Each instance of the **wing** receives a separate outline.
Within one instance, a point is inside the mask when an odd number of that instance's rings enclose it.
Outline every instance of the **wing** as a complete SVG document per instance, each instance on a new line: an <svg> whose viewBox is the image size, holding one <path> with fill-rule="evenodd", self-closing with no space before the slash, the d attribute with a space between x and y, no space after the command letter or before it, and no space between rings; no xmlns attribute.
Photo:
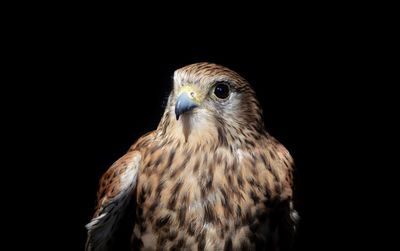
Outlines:
<svg viewBox="0 0 400 251"><path fill-rule="evenodd" d="M294 240L297 225L300 218L297 212L294 208L292 199L293 191L292 192L293 184L293 171L294 163L290 154L286 148L276 140L272 138L272 141L268 148L269 161L273 171L279 180L280 186L280 194L279 198L276 202L273 210L270 215L274 219L272 228L275 229L273 239L274 237L274 245L278 246L280 251L291 250Z"/></svg>
<svg viewBox="0 0 400 251"><path fill-rule="evenodd" d="M113 164L102 177L100 183L100 187L97 196L98 202L96 211L94 216L90 223L86 225L88 231L88 235L86 245L86 251L97 251L116 250L114 245L122 243L115 240L115 236L120 236L124 234L126 245L129 245L130 235L129 231L131 232L133 228L133 219L127 220L127 216L133 218L134 211L128 210L130 207L134 207L135 200L133 200L141 159L141 154L137 151L130 151ZM132 226L126 226L126 222L130 222Z"/></svg>
<svg viewBox="0 0 400 251"><path fill-rule="evenodd" d="M292 250L294 242L296 230L297 225L299 220L299 216L297 212L294 208L292 200L288 200L281 202L275 212L274 212L279 220L275 237L275 242L279 247L280 251Z"/></svg>

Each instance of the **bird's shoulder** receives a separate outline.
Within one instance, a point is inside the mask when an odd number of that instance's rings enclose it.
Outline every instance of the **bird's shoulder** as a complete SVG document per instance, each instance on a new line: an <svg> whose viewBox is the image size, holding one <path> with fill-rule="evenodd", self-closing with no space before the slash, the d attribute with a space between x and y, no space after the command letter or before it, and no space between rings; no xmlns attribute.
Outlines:
<svg viewBox="0 0 400 251"><path fill-rule="evenodd" d="M135 151L142 152L142 150L148 147L152 144L157 135L157 131L151 131L143 135L132 145L128 151L128 152Z"/></svg>
<svg viewBox="0 0 400 251"><path fill-rule="evenodd" d="M105 205L109 201L117 196L122 192L132 187L131 183L135 182L138 170L140 166L140 162L141 156L140 152L136 151L130 151L123 156L111 165L111 166L101 177L97 196L98 198L98 210Z"/></svg>
<svg viewBox="0 0 400 251"><path fill-rule="evenodd" d="M98 197L98 201L95 214L91 221L86 226L88 232L88 236L86 246L86 250L113 250L112 246L116 243L114 234L122 228L119 225L122 220L126 218L126 209L131 203L132 195L136 186L138 171L140 166L141 154L137 151L130 151L114 163L105 173L100 180L100 184L97 196ZM111 245L109 249L105 246Z"/></svg>
<svg viewBox="0 0 400 251"><path fill-rule="evenodd" d="M293 158L287 148L275 138L271 136L270 136L266 139L265 150L270 156L272 161L280 163L286 166L287 167L292 168L294 164Z"/></svg>
<svg viewBox="0 0 400 251"><path fill-rule="evenodd" d="M155 131L152 131L145 134L141 137L129 148L128 152L112 164L108 169L102 176L100 180L100 184L97 195L99 204L98 207L105 202L119 194L122 190L126 189L130 182L135 182L135 179L124 179L124 177L128 178L135 178L137 174L141 164L142 154L141 150L151 143L155 135Z"/></svg>
<svg viewBox="0 0 400 251"><path fill-rule="evenodd" d="M269 169L276 179L280 185L280 194L281 198L291 198L292 196L293 175L294 163L293 159L290 153L286 147L276 139L272 136L268 136L264 141L263 144L259 145L260 150L263 157L266 161Z"/></svg>

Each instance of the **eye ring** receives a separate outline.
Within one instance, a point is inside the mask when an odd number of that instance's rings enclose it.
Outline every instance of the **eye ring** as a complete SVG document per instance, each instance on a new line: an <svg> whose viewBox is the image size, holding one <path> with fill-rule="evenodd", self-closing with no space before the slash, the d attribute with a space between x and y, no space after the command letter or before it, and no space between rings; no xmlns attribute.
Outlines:
<svg viewBox="0 0 400 251"><path fill-rule="evenodd" d="M221 100L226 100L230 95L231 91L228 83L223 81L219 82L217 82L214 87L213 93L215 97Z"/></svg>

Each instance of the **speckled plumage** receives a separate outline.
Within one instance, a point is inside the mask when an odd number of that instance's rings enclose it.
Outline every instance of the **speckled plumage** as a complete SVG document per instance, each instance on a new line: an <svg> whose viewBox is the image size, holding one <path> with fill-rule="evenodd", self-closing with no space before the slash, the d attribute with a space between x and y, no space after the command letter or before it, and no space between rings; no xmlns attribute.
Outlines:
<svg viewBox="0 0 400 251"><path fill-rule="evenodd" d="M165 112L157 129L143 136L129 149L128 153L115 163L103 176L100 185L97 210L93 219L88 225L87 250L115 250L116 246L130 247L134 250L286 250L290 245L298 215L292 207L292 173L293 161L286 148L265 131L260 106L250 85L236 73L224 67L208 63L197 63L178 69L174 75L174 87L169 98ZM184 113L177 121L174 113L177 96L184 92L190 93L197 107ZM226 100L219 99L213 93L216 83L222 82L228 84L231 92Z"/></svg>

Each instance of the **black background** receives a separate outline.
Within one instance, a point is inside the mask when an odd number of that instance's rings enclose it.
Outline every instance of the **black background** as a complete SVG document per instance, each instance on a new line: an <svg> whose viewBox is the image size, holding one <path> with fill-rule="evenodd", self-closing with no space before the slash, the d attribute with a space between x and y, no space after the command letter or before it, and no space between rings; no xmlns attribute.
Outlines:
<svg viewBox="0 0 400 251"><path fill-rule="evenodd" d="M191 63L206 61L221 64L236 71L248 80L255 89L264 111L266 129L289 149L296 163L295 184L295 200L301 219L295 250L320 250L359 247L363 241L358 235L374 224L371 216L365 221L364 214L370 211L360 210L365 194L373 196L373 190L362 191L360 173L365 166L354 164L361 155L357 153L358 133L360 128L353 123L363 112L356 98L361 97L366 88L360 78L367 79L369 74L367 66L373 52L366 53L365 34L359 22L344 22L335 15L325 16L326 12L308 13L282 10L277 15L269 16L271 10L264 13L241 10L247 14L234 19L208 11L204 16L183 14L175 21L168 22L173 14L140 16L133 13L121 13L103 6L100 10L87 8L83 11L75 10L59 16L58 12L34 16L34 21L24 20L11 34L8 66L18 66L17 72L12 72L12 89L17 95L11 104L18 111L10 112L15 132L12 148L18 151L16 158L25 169L21 178L23 199L12 197L25 205L18 208L18 220L31 222L24 232L33 237L27 245L58 250L83 250L86 234L84 225L89 222L94 211L98 180L111 164L121 156L138 137L156 128L163 112L165 101L171 89L173 70ZM20 224L12 224L9 232L21 234ZM15 241L14 246L24 245L19 241Z"/></svg>

